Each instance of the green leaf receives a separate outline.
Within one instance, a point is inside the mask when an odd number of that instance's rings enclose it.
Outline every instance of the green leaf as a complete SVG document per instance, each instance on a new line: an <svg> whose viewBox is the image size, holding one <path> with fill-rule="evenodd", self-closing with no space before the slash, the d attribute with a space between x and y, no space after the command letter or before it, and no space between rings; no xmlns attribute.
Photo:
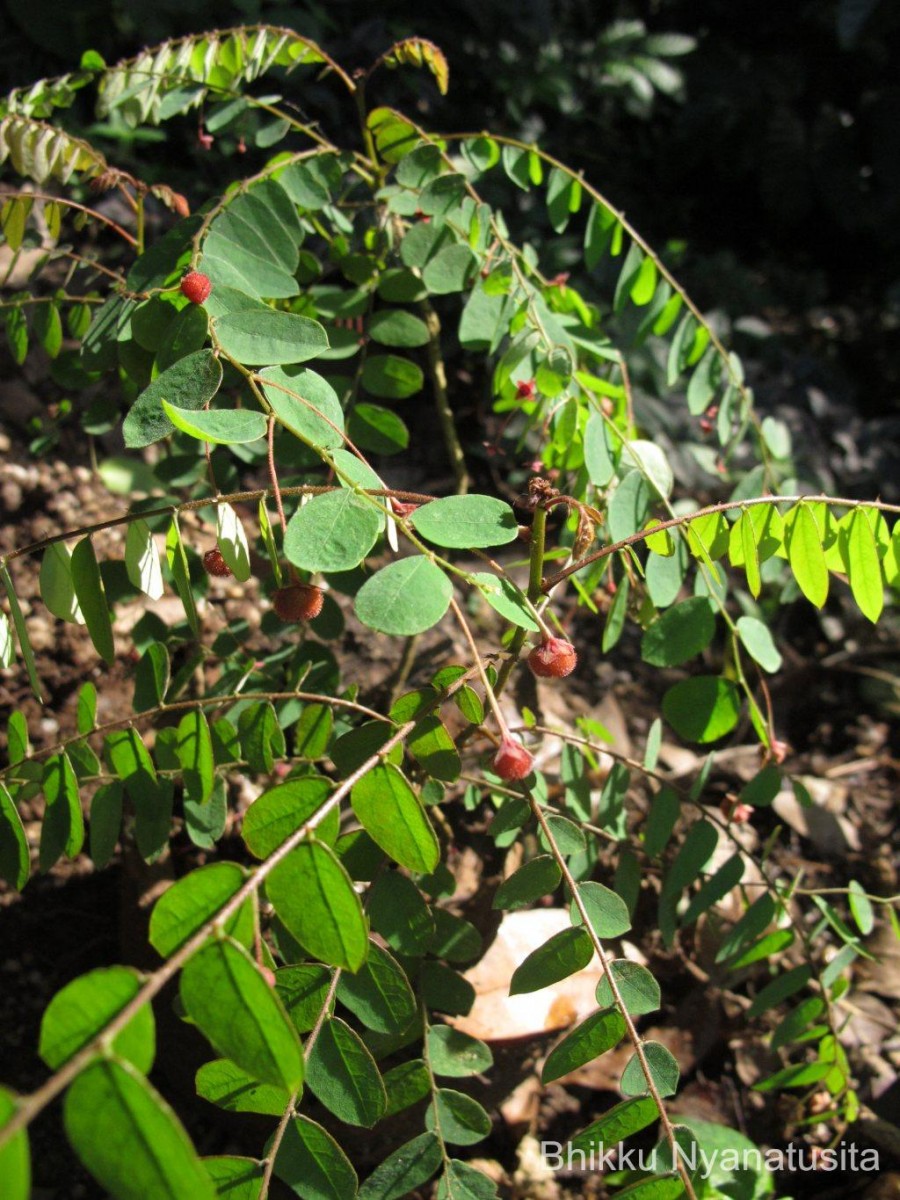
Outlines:
<svg viewBox="0 0 900 1200"><path fill-rule="evenodd" d="M740 802L756 807L764 807L772 804L781 789L782 781L781 773L776 765L771 764L761 769L740 791Z"/></svg>
<svg viewBox="0 0 900 1200"><path fill-rule="evenodd" d="M819 1017L825 1013L825 1002L820 996L810 996L792 1009L779 1023L772 1035L770 1045L772 1049L778 1049L798 1041L808 1041L810 1033Z"/></svg>
<svg viewBox="0 0 900 1200"><path fill-rule="evenodd" d="M755 617L743 616L736 621L737 632L741 642L754 660L769 673L777 672L782 664L782 657L776 646L771 632L767 625Z"/></svg>
<svg viewBox="0 0 900 1200"><path fill-rule="evenodd" d="M15 657L15 649L12 631L6 614L0 611L0 669L5 670L13 664Z"/></svg>
<svg viewBox="0 0 900 1200"><path fill-rule="evenodd" d="M529 954L513 973L509 988L510 995L540 990L580 971L590 962L594 952L590 937L583 928L569 928L561 931L553 936L539 948Z"/></svg>
<svg viewBox="0 0 900 1200"><path fill-rule="evenodd" d="M715 631L715 620L706 597L692 597L666 610L649 625L642 638L641 653L644 661L656 666L672 666L679 665L705 650L710 643Z"/></svg>
<svg viewBox="0 0 900 1200"><path fill-rule="evenodd" d="M126 538L125 563L129 581L151 599L159 599L164 591L160 558L152 533L147 523L141 520L130 523Z"/></svg>
<svg viewBox="0 0 900 1200"><path fill-rule="evenodd" d="M161 403L163 412L177 429L199 440L215 444L240 444L254 442L265 436L268 422L263 414L254 410L234 409L214 409L194 411L175 407L163 399Z"/></svg>
<svg viewBox="0 0 900 1200"><path fill-rule="evenodd" d="M337 394L332 386L323 377L307 367L293 367L286 370L280 367L271 367L259 373L265 395L277 420L286 428L317 449L333 449L343 445L344 416Z"/></svg>
<svg viewBox="0 0 900 1200"><path fill-rule="evenodd" d="M523 865L502 883L495 894L492 904L492 908L510 911L528 907L537 900L554 892L561 878L560 868L550 855L539 855Z"/></svg>
<svg viewBox="0 0 900 1200"><path fill-rule="evenodd" d="M15 803L4 785L0 781L0 877L15 889L21 891L28 879L30 863L29 848L23 824Z"/></svg>
<svg viewBox="0 0 900 1200"><path fill-rule="evenodd" d="M609 534L611 541L618 542L643 529L649 517L654 498L651 486L639 470L630 470L617 486L608 507Z"/></svg>
<svg viewBox="0 0 900 1200"><path fill-rule="evenodd" d="M278 723L273 705L268 701L259 701L252 703L240 713L238 721L241 750L252 771L263 774L271 773L276 757L281 757L285 751L285 740L284 735Z"/></svg>
<svg viewBox="0 0 900 1200"><path fill-rule="evenodd" d="M818 609L823 606L827 597L829 582L822 541L818 526L811 510L806 504L800 503L785 517L786 543L790 565L801 591Z"/></svg>
<svg viewBox="0 0 900 1200"><path fill-rule="evenodd" d="M347 431L350 439L359 449L371 451L372 453L389 455L397 453L408 448L410 437L409 430L401 418L394 412L382 406L360 402L354 405L348 418Z"/></svg>
<svg viewBox="0 0 900 1200"><path fill-rule="evenodd" d="M187 355L162 372L138 397L125 418L122 429L126 448L140 448L154 443L174 432L174 426L162 409L163 400L183 411L200 411L218 392L222 379L222 365L211 350L206 349Z"/></svg>
<svg viewBox="0 0 900 1200"><path fill-rule="evenodd" d="M606 1146L617 1145L629 1136L645 1128L658 1118L659 1112L655 1102L650 1096L624 1100L607 1111L601 1117L579 1133L569 1139L569 1145L573 1151L594 1152L598 1146Z"/></svg>
<svg viewBox="0 0 900 1200"><path fill-rule="evenodd" d="M759 1016L805 987L812 977L812 968L806 964L787 970L775 978L757 993L746 1011L748 1019Z"/></svg>
<svg viewBox="0 0 900 1200"><path fill-rule="evenodd" d="M12 1137L0 1150L0 1175L7 1190L7 1200L28 1200L31 1195L31 1175L30 1154L27 1131L23 1129ZM14 1094L5 1088L0 1087L0 1130L4 1127L16 1112L17 1104Z"/></svg>
<svg viewBox="0 0 900 1200"><path fill-rule="evenodd" d="M41 830L39 861L41 872L48 872L63 854L73 859L80 851L84 840L84 826L77 779L67 753L52 755L44 764L43 775L43 787L46 803L46 809Z"/></svg>
<svg viewBox="0 0 900 1200"><path fill-rule="evenodd" d="M740 695L735 684L729 680L711 676L699 676L676 683L664 693L662 708L663 715L677 733L686 740L707 743L723 737L736 726L740 710Z"/></svg>
<svg viewBox="0 0 900 1200"><path fill-rule="evenodd" d="M849 885L848 893L848 901L853 918L863 936L868 936L874 926L874 914L872 905L861 884L857 880L852 880Z"/></svg>
<svg viewBox="0 0 900 1200"><path fill-rule="evenodd" d="M400 770L391 764L379 764L360 779L351 790L351 803L356 817L375 842L399 864L416 873L429 873L435 869L440 859L440 849L436 835L419 799Z"/></svg>
<svg viewBox="0 0 900 1200"><path fill-rule="evenodd" d="M39 703L43 703L42 695L33 652L23 614L7 567L4 563L0 568L0 572L6 592L20 649L24 658L31 688Z"/></svg>
<svg viewBox="0 0 900 1200"><path fill-rule="evenodd" d="M360 900L347 873L332 851L319 842L303 842L272 870L266 881L267 894L279 917L293 937L314 957L332 965L355 971L365 962L368 949L368 931Z"/></svg>
<svg viewBox="0 0 900 1200"><path fill-rule="evenodd" d="M510 580L487 572L478 572L471 574L472 581L478 588L485 600L502 616L518 626L536 632L538 626L526 601L524 593Z"/></svg>
<svg viewBox="0 0 900 1200"><path fill-rule="evenodd" d="M597 266L608 250L615 255L620 252L622 228L617 218L604 204L597 202L592 206L585 233L585 261L589 271Z"/></svg>
<svg viewBox="0 0 900 1200"><path fill-rule="evenodd" d="M253 1159L235 1156L214 1156L204 1158L200 1161L217 1188L217 1196L230 1200L258 1200L265 1167L263 1163Z"/></svg>
<svg viewBox="0 0 900 1200"><path fill-rule="evenodd" d="M237 514L230 504L222 502L217 507L217 545L227 565L238 582L246 582L251 576L250 551L245 530Z"/></svg>
<svg viewBox="0 0 900 1200"><path fill-rule="evenodd" d="M748 509L742 513L734 528L733 536L737 536L740 541L743 563L747 577L749 589L754 598L758 597L761 589L761 581L759 565L759 552L754 522Z"/></svg>
<svg viewBox="0 0 900 1200"><path fill-rule="evenodd" d="M307 1084L316 1097L340 1120L349 1124L371 1128L383 1115L388 1102L383 1082L374 1060L359 1036L339 1018L330 1018L323 1023L308 1059L307 1068Z"/></svg>
<svg viewBox="0 0 900 1200"><path fill-rule="evenodd" d="M83 623L84 619L75 595L71 566L71 556L64 543L54 543L47 547L42 559L40 574L40 595L48 610L57 618L70 623Z"/></svg>
<svg viewBox="0 0 900 1200"><path fill-rule="evenodd" d="M446 782L454 782L459 776L461 765L460 755L451 736L438 716L431 714L422 718L407 738L407 749L420 765L432 778Z"/></svg>
<svg viewBox="0 0 900 1200"><path fill-rule="evenodd" d="M108 734L104 743L104 751L111 766L124 785L135 806L136 814L135 836L140 854L149 859L161 852L167 841L171 819L173 790L171 781L158 779L151 759L138 732L133 728Z"/></svg>
<svg viewBox="0 0 900 1200"><path fill-rule="evenodd" d="M72 577L75 593L93 643L98 652L110 667L115 661L115 654L111 618L104 587L90 536L82 539L74 549L71 562Z"/></svg>
<svg viewBox="0 0 900 1200"><path fill-rule="evenodd" d="M774 918L776 909L775 902L769 894L763 894L753 903L727 934L717 952L715 961L718 964L734 957L763 931L768 927Z"/></svg>
<svg viewBox="0 0 900 1200"><path fill-rule="evenodd" d="M625 1021L617 1009L611 1007L594 1013L563 1038L549 1053L542 1068L541 1082L545 1085L586 1064L617 1045L625 1034Z"/></svg>
<svg viewBox="0 0 900 1200"><path fill-rule="evenodd" d="M215 323L215 336L227 355L248 366L290 364L303 362L315 358L328 349L329 343L324 327L317 321L297 314L266 309L234 312L217 319Z"/></svg>
<svg viewBox="0 0 900 1200"><path fill-rule="evenodd" d="M369 578L358 592L354 606L357 617L365 625L380 632L396 635L412 635L423 631L438 623L447 611L452 595L452 585L445 572L424 555L412 555L388 564Z"/></svg>
<svg viewBox="0 0 900 1200"><path fill-rule="evenodd" d="M362 369L360 380L363 387L369 394L383 399L396 400L404 399L421 391L424 381L424 376L420 367L411 360L394 355L373 355L367 357Z"/></svg>
<svg viewBox="0 0 900 1200"><path fill-rule="evenodd" d="M477 259L468 246L459 244L448 246L438 251L425 266L423 272L423 280L429 292L433 295L445 295L465 290L475 273Z"/></svg>
<svg viewBox="0 0 900 1200"><path fill-rule="evenodd" d="M651 858L659 855L667 844L679 815L681 806L677 793L670 786L664 785L656 795L652 802L645 832L645 851Z"/></svg>
<svg viewBox="0 0 900 1200"><path fill-rule="evenodd" d="M313 760L324 756L331 741L334 722L332 709L325 704L307 704L302 711L300 719L294 728L294 752L299 757Z"/></svg>
<svg viewBox="0 0 900 1200"><path fill-rule="evenodd" d="M380 934L392 949L399 954L412 957L420 956L426 952L435 932L434 918L420 891L411 880L395 871L388 871L379 875L370 891L368 910L373 930Z"/></svg>
<svg viewBox="0 0 900 1200"><path fill-rule="evenodd" d="M181 973L180 996L186 1012L217 1051L247 1071L256 1079L295 1091L299 1086L304 1076L304 1061L298 1036L276 995L244 949L231 939L219 938L203 948L186 963Z"/></svg>
<svg viewBox="0 0 900 1200"><path fill-rule="evenodd" d="M648 969L639 964L626 959L613 959L608 963L626 1011L633 1017L657 1011L661 1003L661 993L659 983ZM597 1004L606 1009L615 1002L612 990L608 979L605 974L596 987Z"/></svg>
<svg viewBox="0 0 900 1200"><path fill-rule="evenodd" d="M391 347L414 348L426 345L430 339L429 330L424 321L403 309L387 309L375 313L369 320L367 331L374 342Z"/></svg>
<svg viewBox="0 0 900 1200"><path fill-rule="evenodd" d="M877 623L884 606L884 585L878 551L868 513L857 507L850 513L846 528L843 522L839 536L841 553L854 598L861 611L872 623Z"/></svg>
<svg viewBox="0 0 900 1200"><path fill-rule="evenodd" d="M318 811L326 801L332 788L331 781L321 776L314 775L288 781L264 792L247 808L242 827L242 835L250 851L260 859L266 858ZM336 839L339 816L336 809L334 814L329 814L317 827L317 836L326 841Z"/></svg>
<svg viewBox="0 0 900 1200"><path fill-rule="evenodd" d="M275 1174L305 1200L353 1200L357 1195L358 1182L356 1174L349 1160L332 1136L321 1126L307 1118L301 1117L289 1122L275 1160Z"/></svg>
<svg viewBox="0 0 900 1200"><path fill-rule="evenodd" d="M675 1094L678 1088L679 1070L677 1062L669 1050L660 1043L653 1041L643 1042L643 1050L651 1076L660 1096L664 1098ZM620 1083L620 1089L625 1096L637 1096L645 1094L648 1089L648 1083L643 1071L637 1053L629 1061L625 1068Z"/></svg>
<svg viewBox="0 0 900 1200"><path fill-rule="evenodd" d="M191 585L188 563L176 514L174 515L166 537L167 561L172 575L176 590L182 602L190 629L195 638L199 639L200 635L199 619Z"/></svg>
<svg viewBox="0 0 900 1200"><path fill-rule="evenodd" d="M65 1131L79 1158L103 1187L119 1200L181 1200L188 1194L192 1200L215 1200L215 1189L196 1155L187 1133L167 1103L129 1063L103 1058L79 1074L66 1092L64 1107Z"/></svg>
<svg viewBox="0 0 900 1200"><path fill-rule="evenodd" d="M588 419L584 434L584 454L585 464L591 483L598 487L606 487L614 478L617 462L621 449L621 442L617 435L610 429L608 421L598 413L592 412Z"/></svg>
<svg viewBox="0 0 900 1200"><path fill-rule="evenodd" d="M429 1094L431 1090L431 1079L423 1059L414 1059L403 1063L385 1072L383 1078L388 1096L388 1105L385 1116L391 1116L409 1107Z"/></svg>
<svg viewBox="0 0 900 1200"><path fill-rule="evenodd" d="M518 537L518 523L511 507L504 501L484 495L449 496L429 502L415 510L410 519L415 529L427 540L439 546L455 548L488 547L508 544Z"/></svg>
<svg viewBox="0 0 900 1200"><path fill-rule="evenodd" d="M578 894L588 914L591 927L600 939L607 939L621 936L632 927L627 907L622 898L615 892L601 884L590 881L576 884ZM570 910L573 924L581 924L583 920L573 900Z"/></svg>
<svg viewBox="0 0 900 1200"><path fill-rule="evenodd" d="M680 919L682 926L688 926L697 920L700 916L730 893L742 879L746 865L740 853L735 853L706 881L692 899L687 909Z"/></svg>
<svg viewBox="0 0 900 1200"><path fill-rule="evenodd" d="M292 198L280 181L267 180L232 198L226 208L212 221L203 243L202 269L209 277L214 287L229 286L254 296L278 299L297 295L299 288L295 275L299 261L299 248L303 232Z"/></svg>
<svg viewBox="0 0 900 1200"><path fill-rule="evenodd" d="M246 880L245 872L236 863L218 862L196 868L163 893L152 910L149 929L149 941L162 957L169 957L186 942L232 898ZM225 932L241 941L248 942L252 940L252 903L249 899L225 924Z"/></svg>
<svg viewBox="0 0 900 1200"><path fill-rule="evenodd" d="M120 966L94 970L73 980L52 998L42 1017L38 1053L51 1070L57 1070L97 1036L134 998L140 990L142 979L136 970ZM155 1023L150 1002L144 1004L115 1036L112 1047L115 1054L131 1063L143 1074L149 1073L155 1057Z"/></svg>
<svg viewBox="0 0 900 1200"><path fill-rule="evenodd" d="M400 1033L409 1026L416 1014L416 1002L408 980L401 967L387 951L375 942L370 942L368 957L356 975L342 973L338 985L337 997L367 1028L383 1033Z"/></svg>
<svg viewBox="0 0 900 1200"><path fill-rule="evenodd" d="M169 653L164 642L151 642L139 659L134 675L134 713L145 713L161 704L169 685Z"/></svg>
<svg viewBox="0 0 900 1200"><path fill-rule="evenodd" d="M482 949L482 939L475 926L468 921L441 908L434 908L435 932L434 937L428 948L430 954L454 962L469 962L478 957Z"/></svg>
<svg viewBox="0 0 900 1200"><path fill-rule="evenodd" d="M203 804L210 800L216 776L211 737L206 717L203 711L198 707L184 714L177 728L176 752L181 765L186 798L194 803Z"/></svg>
<svg viewBox="0 0 900 1200"><path fill-rule="evenodd" d="M444 1174L439 1179L435 1200L497 1200L497 1187L485 1174L461 1160L451 1158L447 1163Z"/></svg>
<svg viewBox="0 0 900 1200"><path fill-rule="evenodd" d="M97 869L104 867L111 859L118 841L122 823L123 799L123 788L119 782L115 781L97 789L91 801L89 835L90 833L90 855Z"/></svg>
<svg viewBox="0 0 900 1200"><path fill-rule="evenodd" d="M375 544L383 524L382 514L375 506L348 489L343 488L316 496L299 508L289 522L284 541L284 551L290 562L304 570L330 572L350 570L363 560Z"/></svg>
<svg viewBox="0 0 900 1200"><path fill-rule="evenodd" d="M359 1200L401 1200L430 1179L442 1162L441 1142L435 1133L430 1131L421 1134L392 1152L366 1180L359 1192Z"/></svg>
<svg viewBox="0 0 900 1200"><path fill-rule="evenodd" d="M333 973L329 968L316 964L301 964L279 969L276 973L276 989L296 1028L302 1033L313 1030L324 1008L330 1016L333 1011L333 999L330 994Z"/></svg>
<svg viewBox="0 0 900 1200"><path fill-rule="evenodd" d="M425 1116L426 1128L435 1130L444 1142L455 1145L472 1145L482 1140L490 1133L491 1123L489 1115L479 1103L469 1096L451 1089L441 1088L434 1091L432 1104L428 1109Z"/></svg>
<svg viewBox="0 0 900 1200"><path fill-rule="evenodd" d="M449 1077L466 1077L487 1071L493 1066L493 1056L488 1046L482 1041L444 1024L430 1027L427 1034L427 1052L429 1064L435 1075Z"/></svg>

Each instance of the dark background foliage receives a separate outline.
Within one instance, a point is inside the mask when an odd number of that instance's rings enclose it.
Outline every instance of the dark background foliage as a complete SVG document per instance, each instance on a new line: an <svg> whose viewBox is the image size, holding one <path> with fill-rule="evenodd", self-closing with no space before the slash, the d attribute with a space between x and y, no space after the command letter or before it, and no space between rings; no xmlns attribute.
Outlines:
<svg viewBox="0 0 900 1200"><path fill-rule="evenodd" d="M212 27L258 21L289 25L319 41L346 66L366 65L393 40L413 33L437 41L451 62L451 94L441 99L428 76L407 71L379 77L377 100L409 102L411 90L431 126L475 130L485 127L540 140L566 162L577 164L672 261L702 306L720 308L729 318L764 317L751 331L800 357L791 370L819 385L821 369L859 416L884 418L897 410L900 352L900 9L886 0L808 0L792 4L735 5L728 0L614 0L604 5L585 0L451 0L435 6L399 0L377 6L363 0L285 5L258 0L160 0L149 6L136 0L88 0L65 7L52 0L2 0L7 32L0 50L0 84L4 89L72 68L76 54L90 46L111 62L159 40ZM192 118L152 140L132 141L124 130L106 148L116 162L138 161L145 178L165 161L169 182L199 198L229 172L227 157L197 154ZM308 97L311 112L325 124L352 120L326 85ZM673 58L648 53L654 37L672 34L693 40L693 50ZM83 112L84 125L101 145L104 135ZM171 162L179 156L185 164L183 178L172 178ZM185 155L172 155L172 140L181 137Z"/></svg>

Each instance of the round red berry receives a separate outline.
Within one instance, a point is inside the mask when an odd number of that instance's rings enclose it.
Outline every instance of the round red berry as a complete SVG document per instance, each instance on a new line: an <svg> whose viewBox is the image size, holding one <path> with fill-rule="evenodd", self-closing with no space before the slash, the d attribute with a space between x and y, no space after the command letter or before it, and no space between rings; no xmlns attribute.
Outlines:
<svg viewBox="0 0 900 1200"><path fill-rule="evenodd" d="M180 286L181 291L189 301L195 304L203 304L211 293L212 287L210 280L205 274L195 271L191 271L182 278Z"/></svg>
<svg viewBox="0 0 900 1200"><path fill-rule="evenodd" d="M516 740L510 737L504 737L498 750L493 760L493 769L500 778L509 781L517 781L525 778L531 773L533 766L533 756Z"/></svg>
<svg viewBox="0 0 900 1200"><path fill-rule="evenodd" d="M203 565L209 575L219 577L227 577L232 575L232 571L226 562L220 550L216 547L207 551L203 557Z"/></svg>
<svg viewBox="0 0 900 1200"><path fill-rule="evenodd" d="M273 594L273 608L282 621L295 623L313 620L322 610L324 599L323 591L313 584L297 583L280 588Z"/></svg>
<svg viewBox="0 0 900 1200"><path fill-rule="evenodd" d="M577 664L577 652L571 643L559 637L546 637L542 644L534 649L528 657L528 664L535 675L541 677L564 677L570 675Z"/></svg>

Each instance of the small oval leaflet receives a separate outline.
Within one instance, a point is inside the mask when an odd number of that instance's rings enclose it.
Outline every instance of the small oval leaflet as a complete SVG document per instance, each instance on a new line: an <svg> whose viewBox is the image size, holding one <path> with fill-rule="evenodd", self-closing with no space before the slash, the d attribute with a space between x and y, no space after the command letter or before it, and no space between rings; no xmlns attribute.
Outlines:
<svg viewBox="0 0 900 1200"><path fill-rule="evenodd" d="M326 379L309 368L297 366L286 369L277 366L268 368L260 372L264 392L276 418L282 425L319 449L332 449L342 446L344 421L343 412L336 392Z"/></svg>
<svg viewBox="0 0 900 1200"><path fill-rule="evenodd" d="M361 562L373 547L383 526L383 516L377 508L348 489L342 488L313 498L299 509L290 520L284 541L284 552L292 563L304 570L330 572L350 570Z"/></svg>
<svg viewBox="0 0 900 1200"><path fill-rule="evenodd" d="M215 1189L197 1157L186 1131L168 1104L130 1064L114 1059L104 1059L91 1065L77 1076L65 1096L64 1122L67 1135L79 1158L106 1190L120 1200L179 1200L189 1194L192 1200L215 1200Z"/></svg>
<svg viewBox="0 0 900 1200"><path fill-rule="evenodd" d="M181 973L180 994L185 1010L214 1048L260 1081L295 1090L303 1080L304 1064L299 1039L273 989L269 987L245 950L234 941L224 938L213 941L188 961Z"/></svg>
<svg viewBox="0 0 900 1200"><path fill-rule="evenodd" d="M215 444L241 444L256 441L265 435L267 428L266 417L258 411L239 409L214 409L194 411L178 408L162 398L162 409L175 428L199 440Z"/></svg>
<svg viewBox="0 0 900 1200"><path fill-rule="evenodd" d="M228 314L215 321L215 334L224 351L243 365L273 365L302 362L315 358L328 348L328 339L324 328L319 322L297 314L266 309L240 311Z"/></svg>
<svg viewBox="0 0 900 1200"><path fill-rule="evenodd" d="M523 628L536 632L539 628L532 614L524 594L508 579L486 572L477 572L472 574L472 579L488 604L506 619Z"/></svg>
<svg viewBox="0 0 900 1200"><path fill-rule="evenodd" d="M506 544L515 540L518 535L518 525L512 508L505 502L496 498L482 495L444 497L421 506L412 514L411 523L423 537L437 545L450 548L490 547Z"/></svg>
<svg viewBox="0 0 900 1200"><path fill-rule="evenodd" d="M667 690L663 698L662 710L665 718L680 736L688 740L704 743L714 741L730 732L736 726L740 710L740 696L736 687L730 680L709 676L700 676L680 681Z"/></svg>
<svg viewBox="0 0 900 1200"><path fill-rule="evenodd" d="M353 810L363 827L380 847L401 865L416 873L427 873L435 870L440 858L440 849L436 835L418 797L400 770L391 764L378 764L354 785L350 796Z"/></svg>
<svg viewBox="0 0 900 1200"><path fill-rule="evenodd" d="M290 932L312 956L332 965L356 972L365 960L368 950L368 929L359 898L346 871L330 849L316 841L303 842L272 870L267 880L267 894L279 917Z"/></svg>
<svg viewBox="0 0 900 1200"><path fill-rule="evenodd" d="M120 965L107 968L98 968L76 978L55 995L44 1013L41 1024L39 1052L45 1063L53 1070L58 1069L104 1029L111 1019L135 997L141 986L141 980L137 971ZM142 1073L149 1073L155 1057L155 1023L151 1006L147 1004L138 1010L129 1022L115 1037L114 1048L116 1054L132 1063Z"/></svg>
<svg viewBox="0 0 900 1200"><path fill-rule="evenodd" d="M368 579L356 596L355 607L356 615L367 626L380 632L397 635L410 635L421 632L435 625L444 615L449 605L452 594L452 586L446 574L425 556L415 555L390 564Z"/></svg>

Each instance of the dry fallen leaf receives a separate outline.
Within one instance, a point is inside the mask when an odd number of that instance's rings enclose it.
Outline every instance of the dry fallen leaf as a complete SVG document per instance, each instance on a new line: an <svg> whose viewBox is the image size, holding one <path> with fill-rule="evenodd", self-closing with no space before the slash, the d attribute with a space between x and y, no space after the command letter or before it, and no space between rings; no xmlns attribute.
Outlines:
<svg viewBox="0 0 900 1200"><path fill-rule="evenodd" d="M568 910L553 908L511 913L504 917L494 941L481 961L467 972L465 977L475 989L475 1002L468 1016L453 1019L452 1023L457 1029L488 1042L550 1033L570 1026L596 1009L595 991L603 972L596 957L584 969L552 986L531 993L509 996L509 985L514 971L530 953L545 943L550 937L571 925Z"/></svg>

